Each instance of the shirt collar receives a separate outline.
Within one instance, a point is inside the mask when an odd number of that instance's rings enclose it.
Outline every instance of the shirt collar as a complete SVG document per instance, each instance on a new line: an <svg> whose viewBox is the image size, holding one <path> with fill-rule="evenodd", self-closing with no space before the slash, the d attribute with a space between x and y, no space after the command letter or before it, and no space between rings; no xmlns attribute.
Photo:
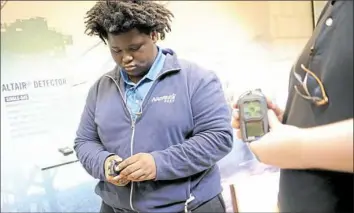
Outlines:
<svg viewBox="0 0 354 213"><path fill-rule="evenodd" d="M158 53L154 61L154 62L149 70L149 72L141 79L139 83L145 79L148 79L152 81L156 80L157 77L160 71L159 66L163 60L163 56L162 49L158 47ZM128 77L128 75L122 70L120 70L122 78L126 84L133 85L134 85Z"/></svg>

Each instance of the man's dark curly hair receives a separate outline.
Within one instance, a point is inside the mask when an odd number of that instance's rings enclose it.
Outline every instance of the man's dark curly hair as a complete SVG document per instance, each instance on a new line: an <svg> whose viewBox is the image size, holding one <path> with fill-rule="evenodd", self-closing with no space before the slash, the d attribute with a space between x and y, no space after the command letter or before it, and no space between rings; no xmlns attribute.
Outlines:
<svg viewBox="0 0 354 213"><path fill-rule="evenodd" d="M105 42L109 33L116 35L118 34L127 32L135 28L139 30L142 33L149 34L152 32L158 33L160 39L163 40L166 34L171 31L170 21L174 17L172 13L162 5L153 1L145 0L107 0L105 1L98 1L86 14L85 20L86 28L85 33L90 36L97 35Z"/></svg>

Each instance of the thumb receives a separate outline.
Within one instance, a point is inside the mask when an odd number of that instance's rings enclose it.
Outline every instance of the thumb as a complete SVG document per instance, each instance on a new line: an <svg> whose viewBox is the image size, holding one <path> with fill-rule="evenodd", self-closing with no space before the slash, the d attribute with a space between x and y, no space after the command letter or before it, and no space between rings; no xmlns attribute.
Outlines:
<svg viewBox="0 0 354 213"><path fill-rule="evenodd" d="M273 110L268 110L268 120L270 128L273 129L280 125L281 124L278 118Z"/></svg>

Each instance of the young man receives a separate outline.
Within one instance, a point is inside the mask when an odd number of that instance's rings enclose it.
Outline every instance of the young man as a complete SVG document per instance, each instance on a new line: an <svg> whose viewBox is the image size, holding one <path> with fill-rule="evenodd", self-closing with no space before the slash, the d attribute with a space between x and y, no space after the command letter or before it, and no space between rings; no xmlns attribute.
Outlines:
<svg viewBox="0 0 354 213"><path fill-rule="evenodd" d="M87 13L86 34L99 36L107 44L117 66L110 72L101 77L90 89L77 133L74 147L79 160L90 175L100 180L95 191L103 200L100 212L226 212L221 193L220 175L216 163L231 151L233 141L230 111L224 97L220 82L214 73L206 70L191 62L180 60L172 50L159 48L156 43L159 38L164 39L166 33L170 31L170 20L173 14L161 5L152 1L100 1ZM116 169L121 172L117 177L111 177L109 171L113 159L118 161L123 160Z"/></svg>
<svg viewBox="0 0 354 213"><path fill-rule="evenodd" d="M290 80L289 95L285 113L269 101L268 106L271 109L268 114L271 128L271 132L267 134L260 140L250 143L250 147L255 154L262 162L282 168L280 178L279 199L279 212L353 212L353 1L329 1L323 11L312 37L292 69ZM233 123L234 128L238 129L240 125L237 114L235 112Z"/></svg>

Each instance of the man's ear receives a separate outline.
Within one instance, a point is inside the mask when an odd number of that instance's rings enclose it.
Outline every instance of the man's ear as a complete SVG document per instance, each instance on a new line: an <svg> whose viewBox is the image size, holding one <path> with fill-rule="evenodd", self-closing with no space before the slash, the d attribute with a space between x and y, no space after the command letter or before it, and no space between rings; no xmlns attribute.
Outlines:
<svg viewBox="0 0 354 213"><path fill-rule="evenodd" d="M151 38L154 43L156 43L158 39L158 33L156 32L152 32L151 34Z"/></svg>

